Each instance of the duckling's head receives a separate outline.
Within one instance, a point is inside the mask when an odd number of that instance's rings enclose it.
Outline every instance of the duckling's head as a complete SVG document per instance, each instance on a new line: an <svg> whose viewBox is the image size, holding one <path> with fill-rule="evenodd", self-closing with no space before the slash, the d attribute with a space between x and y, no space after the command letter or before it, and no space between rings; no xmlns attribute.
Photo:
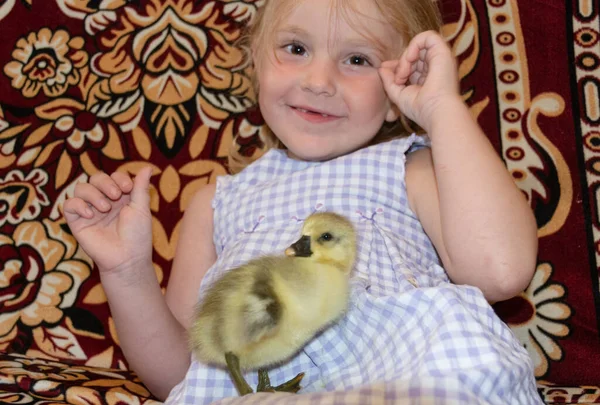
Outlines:
<svg viewBox="0 0 600 405"><path fill-rule="evenodd" d="M351 222L343 216L329 212L321 212L310 215L305 221L302 230L302 237L288 248L285 253L289 256L304 257L309 257L314 261L332 264L340 268L347 273L351 271L356 255L356 234L353 226Z"/></svg>

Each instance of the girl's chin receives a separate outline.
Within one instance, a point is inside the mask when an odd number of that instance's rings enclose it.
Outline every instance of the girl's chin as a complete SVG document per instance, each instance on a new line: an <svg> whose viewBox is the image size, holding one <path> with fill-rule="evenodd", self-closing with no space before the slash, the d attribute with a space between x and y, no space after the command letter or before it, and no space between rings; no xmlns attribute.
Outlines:
<svg viewBox="0 0 600 405"><path fill-rule="evenodd" d="M351 145L347 145L346 147L342 147L339 143L348 140L334 139L329 139L310 137L304 137L301 142L299 139L295 139L296 142L290 142L290 144L285 144L287 149L287 153L290 158L298 160L319 162L333 159L350 153L364 145L357 145L354 147Z"/></svg>
<svg viewBox="0 0 600 405"><path fill-rule="evenodd" d="M326 153L322 150L314 150L310 151L304 150L295 150L288 148L287 153L288 157L295 160L307 161L311 161L318 162L330 160L334 158L339 156L339 154L331 153Z"/></svg>

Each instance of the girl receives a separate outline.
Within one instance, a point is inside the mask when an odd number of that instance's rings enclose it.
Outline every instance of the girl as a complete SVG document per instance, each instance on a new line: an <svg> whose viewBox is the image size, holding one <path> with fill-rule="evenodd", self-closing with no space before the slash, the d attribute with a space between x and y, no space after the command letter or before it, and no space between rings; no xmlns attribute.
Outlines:
<svg viewBox="0 0 600 405"><path fill-rule="evenodd" d="M537 250L536 225L528 205L459 95L456 67L449 48L437 33L440 17L433 3L425 0L269 0L257 16L249 37L262 115L279 145L235 176L225 176L198 192L186 211L166 296L162 295L152 267L151 221L147 191L151 170L142 170L132 182L124 173L98 174L76 188L75 197L64 204L65 215L76 239L97 264L124 351L133 368L154 394L170 403L202 404L237 394L226 372L190 359L186 335L198 297L223 272L262 254L281 253L297 236L303 219L316 210L335 211L350 218L357 227L359 251L351 283L351 301L347 316L313 340L288 362L269 372L275 384L304 371L303 392L347 390L375 381L389 381L396 401L416 402L435 397L441 403L540 404L528 355L487 303L511 298L526 287L534 272ZM407 134L398 123L410 120L426 131L428 138ZM255 372L245 377L256 385Z"/></svg>

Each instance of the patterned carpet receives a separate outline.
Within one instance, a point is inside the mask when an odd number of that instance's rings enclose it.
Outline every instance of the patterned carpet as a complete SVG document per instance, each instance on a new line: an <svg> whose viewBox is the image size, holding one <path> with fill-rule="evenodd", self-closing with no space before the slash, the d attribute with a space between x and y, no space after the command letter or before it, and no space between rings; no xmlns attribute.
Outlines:
<svg viewBox="0 0 600 405"><path fill-rule="evenodd" d="M234 154L260 155L261 114L252 108L254 97L242 50L234 45L261 0L0 0L0 242L0 387L1 403L109 403L153 402L146 388L129 373L94 265L78 247L63 219L61 206L76 184L99 170L135 173L145 165L153 165L152 196L154 266L162 287L166 287L183 211L196 190L227 172L227 156L236 134ZM599 335L600 183L600 1L443 0L444 33L457 55L464 97L536 213L540 246L538 268L530 287L519 296L494 307L530 352L542 394L548 403L600 403Z"/></svg>

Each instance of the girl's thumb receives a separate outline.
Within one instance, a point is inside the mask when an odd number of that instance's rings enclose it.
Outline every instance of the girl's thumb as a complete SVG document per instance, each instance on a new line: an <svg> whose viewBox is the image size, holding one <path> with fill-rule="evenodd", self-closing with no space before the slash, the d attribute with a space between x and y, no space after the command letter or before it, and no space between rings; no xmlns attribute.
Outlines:
<svg viewBox="0 0 600 405"><path fill-rule="evenodd" d="M131 192L131 202L134 204L145 208L149 206L150 198L149 193L149 189L150 179L153 171L151 166L146 166L140 170L134 179L134 183L133 188Z"/></svg>

